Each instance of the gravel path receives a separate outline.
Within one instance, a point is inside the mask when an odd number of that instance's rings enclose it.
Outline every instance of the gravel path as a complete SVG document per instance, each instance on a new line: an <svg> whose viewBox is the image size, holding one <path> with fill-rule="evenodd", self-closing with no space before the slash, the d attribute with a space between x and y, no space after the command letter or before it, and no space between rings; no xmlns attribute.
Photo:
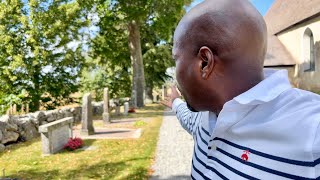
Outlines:
<svg viewBox="0 0 320 180"><path fill-rule="evenodd" d="M193 149L193 141L192 136L187 133L181 126L176 118L174 113L168 110L164 113L164 117L160 132L156 155L155 163L153 167L154 172L150 179L153 180L181 180L190 179L191 168L191 164Z"/></svg>

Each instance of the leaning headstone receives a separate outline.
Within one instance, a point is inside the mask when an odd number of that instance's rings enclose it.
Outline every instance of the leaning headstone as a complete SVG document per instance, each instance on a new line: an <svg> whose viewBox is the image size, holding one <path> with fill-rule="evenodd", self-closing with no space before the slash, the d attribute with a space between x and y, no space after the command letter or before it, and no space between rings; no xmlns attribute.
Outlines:
<svg viewBox="0 0 320 180"><path fill-rule="evenodd" d="M87 136L92 135L94 134L94 130L92 116L92 98L90 93L87 93L89 94L84 95L83 99L82 114L82 124L81 135Z"/></svg>
<svg viewBox="0 0 320 180"><path fill-rule="evenodd" d="M65 118L54 122L43 125L39 127L39 131L41 134L42 147L42 151L43 155L50 155L56 153L60 151L64 148L64 145L68 143L69 138L73 137L72 131L72 127L73 119L74 118L70 117L69 118Z"/></svg>
<svg viewBox="0 0 320 180"><path fill-rule="evenodd" d="M110 123L109 107L109 97L108 88L105 88L104 91L104 103L103 108L104 106L103 110L104 110L103 114L103 118L104 124L106 124Z"/></svg>
<svg viewBox="0 0 320 180"><path fill-rule="evenodd" d="M127 116L128 114L129 108L129 104L130 103L126 102L124 104L124 115Z"/></svg>

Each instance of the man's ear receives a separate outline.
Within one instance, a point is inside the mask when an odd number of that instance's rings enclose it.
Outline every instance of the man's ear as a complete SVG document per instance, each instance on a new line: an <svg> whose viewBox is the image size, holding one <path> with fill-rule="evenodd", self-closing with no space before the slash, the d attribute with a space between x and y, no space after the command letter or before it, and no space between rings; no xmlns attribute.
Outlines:
<svg viewBox="0 0 320 180"><path fill-rule="evenodd" d="M216 62L215 61L215 57L210 48L209 48L205 46L201 47L198 53L198 57L199 57L201 61L200 67L201 75L202 79L208 79L208 78L212 72Z"/></svg>

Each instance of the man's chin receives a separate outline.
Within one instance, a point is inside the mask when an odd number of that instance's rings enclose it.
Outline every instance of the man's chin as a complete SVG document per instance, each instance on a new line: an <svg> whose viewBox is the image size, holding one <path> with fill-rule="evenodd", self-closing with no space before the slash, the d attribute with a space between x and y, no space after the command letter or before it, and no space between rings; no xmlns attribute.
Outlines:
<svg viewBox="0 0 320 180"><path fill-rule="evenodd" d="M200 112L196 110L191 106L190 105L187 101L187 106L190 111L195 112Z"/></svg>

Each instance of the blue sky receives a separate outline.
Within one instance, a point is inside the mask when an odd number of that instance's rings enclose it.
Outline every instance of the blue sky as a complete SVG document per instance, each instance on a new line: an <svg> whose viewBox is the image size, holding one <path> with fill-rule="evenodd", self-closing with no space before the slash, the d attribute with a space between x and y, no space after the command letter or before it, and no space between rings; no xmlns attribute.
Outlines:
<svg viewBox="0 0 320 180"><path fill-rule="evenodd" d="M275 0L250 0L253 4L259 11L262 15L265 15L267 11L270 7L274 1ZM195 1L191 4L191 8L192 7L202 2L204 0L193 0Z"/></svg>

